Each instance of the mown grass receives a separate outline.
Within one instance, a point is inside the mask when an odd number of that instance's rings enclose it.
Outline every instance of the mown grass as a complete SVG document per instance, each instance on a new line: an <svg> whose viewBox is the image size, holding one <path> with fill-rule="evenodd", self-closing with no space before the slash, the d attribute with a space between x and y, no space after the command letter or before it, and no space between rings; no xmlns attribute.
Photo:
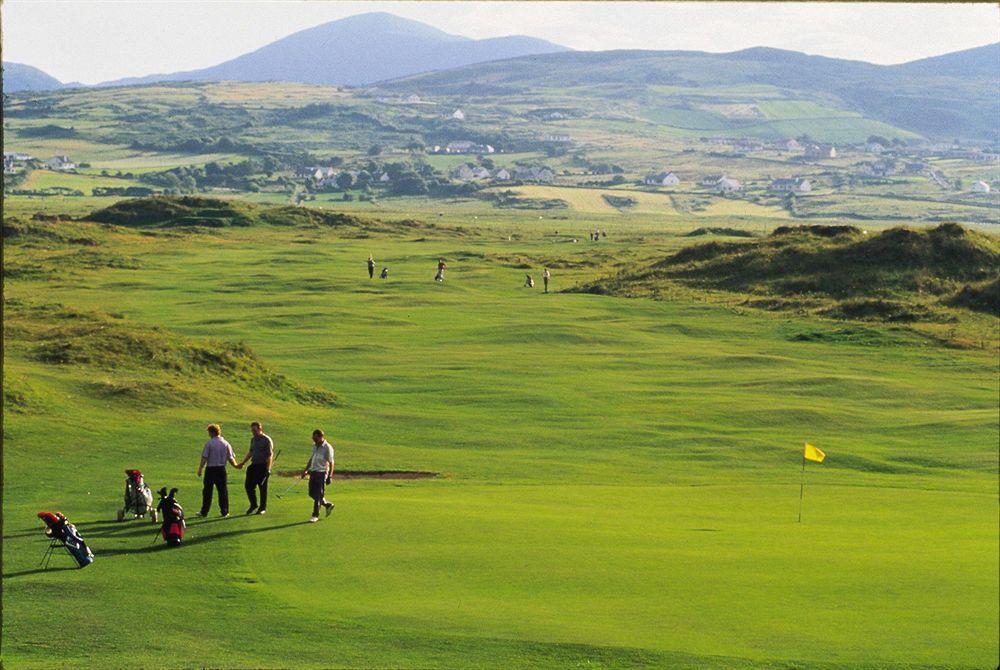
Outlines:
<svg viewBox="0 0 1000 670"><path fill-rule="evenodd" d="M567 239L586 220L554 221L501 212L455 230L464 213L435 218L447 226L374 227L366 239L348 237L340 227L296 225L177 229L37 221L5 241L5 264L36 265L47 275L5 280L3 660L10 667L53 667L72 663L106 667L599 667L846 668L989 667L997 663L997 377L994 351L946 348L908 328L739 309L707 302L693 289L661 302L524 289L523 275L548 264L557 291L671 254L691 242L637 221L644 242L617 228L593 246ZM304 465L312 427L327 429L343 470L430 470L443 476L420 481L336 481L334 515L312 526L302 485L280 501L274 496L292 482L274 482L268 516L192 520L184 548L165 552L147 524L113 522L124 467L141 467L154 487L176 486L189 513L197 508L200 485L194 475L206 422L219 421L239 453L245 449L250 419L261 419L281 450L278 470ZM76 522L98 555L86 571L35 570L45 543L34 513L58 508ZM795 523L803 440L827 450L828 462L808 468L803 523ZM336 406L308 402L259 381L263 373L336 395ZM75 237L109 257L135 259L129 267L59 263L79 250ZM367 254L391 269L388 281L367 279ZM241 363L202 365L199 347ZM450 265L443 285L431 281L438 256ZM234 511L242 499L239 475L232 473Z"/></svg>

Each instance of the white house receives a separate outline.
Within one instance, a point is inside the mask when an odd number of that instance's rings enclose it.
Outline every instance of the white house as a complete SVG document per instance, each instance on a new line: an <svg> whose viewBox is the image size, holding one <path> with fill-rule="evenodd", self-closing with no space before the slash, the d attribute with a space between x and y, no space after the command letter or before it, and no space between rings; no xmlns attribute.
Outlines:
<svg viewBox="0 0 1000 670"><path fill-rule="evenodd" d="M479 144L466 140L450 142L444 149L444 153L456 153L461 154L465 153L488 154L494 153L495 149L489 145Z"/></svg>
<svg viewBox="0 0 1000 670"><path fill-rule="evenodd" d="M552 182L555 176L552 170L546 167L533 166L529 167L525 166L517 166L514 171L514 178L521 181L540 182Z"/></svg>
<svg viewBox="0 0 1000 670"><path fill-rule="evenodd" d="M413 94L409 96L408 96L406 100L409 103L413 104L422 103L421 99L418 95L414 94Z"/></svg>
<svg viewBox="0 0 1000 670"><path fill-rule="evenodd" d="M718 180L715 185L716 190L721 193L731 193L739 191L742 189L741 183L737 180L723 176L723 177Z"/></svg>
<svg viewBox="0 0 1000 670"><path fill-rule="evenodd" d="M44 165L50 170L61 171L68 171L76 169L76 164L71 161L68 156L63 155L61 156L55 156L45 161Z"/></svg>
<svg viewBox="0 0 1000 670"><path fill-rule="evenodd" d="M490 178L490 172L486 168L477 166L472 168L472 179L477 180L482 180Z"/></svg>
<svg viewBox="0 0 1000 670"><path fill-rule="evenodd" d="M883 153L885 151L885 147L881 144L877 142L869 142L864 145L864 150L866 153L879 154Z"/></svg>
<svg viewBox="0 0 1000 670"><path fill-rule="evenodd" d="M984 181L978 181L971 186L970 191L976 193L989 193L991 190L989 184Z"/></svg>
<svg viewBox="0 0 1000 670"><path fill-rule="evenodd" d="M570 135L566 134L548 134L543 137L543 141L547 142L562 143L571 143L572 139Z"/></svg>
<svg viewBox="0 0 1000 670"><path fill-rule="evenodd" d="M680 181L675 173L668 171L659 173L647 175L644 179L644 183L648 185L665 186L679 185Z"/></svg>
<svg viewBox="0 0 1000 670"><path fill-rule="evenodd" d="M380 176L379 178L379 182L382 183L387 183L392 180L391 179L387 172L383 172Z"/></svg>
<svg viewBox="0 0 1000 670"><path fill-rule="evenodd" d="M811 158L836 158L837 152L835 148L831 145L821 145L813 144L806 147L805 152L805 156Z"/></svg>
<svg viewBox="0 0 1000 670"><path fill-rule="evenodd" d="M776 192L807 193L812 190L812 186L808 179L801 178L795 179L776 179L769 185L769 190Z"/></svg>
<svg viewBox="0 0 1000 670"><path fill-rule="evenodd" d="M511 175L509 171L501 167L493 176L494 180L501 181L507 181L511 179Z"/></svg>
<svg viewBox="0 0 1000 670"><path fill-rule="evenodd" d="M450 171L449 175L453 178L459 179L465 181L469 181L473 179L474 175L472 167L467 164L462 164Z"/></svg>
<svg viewBox="0 0 1000 670"><path fill-rule="evenodd" d="M800 151L804 148L797 140L793 139L789 139L781 146L787 151L792 152L796 151Z"/></svg>
<svg viewBox="0 0 1000 670"><path fill-rule="evenodd" d="M463 120L467 117L465 117L465 113L460 109L456 109L451 116L455 119L459 120Z"/></svg>

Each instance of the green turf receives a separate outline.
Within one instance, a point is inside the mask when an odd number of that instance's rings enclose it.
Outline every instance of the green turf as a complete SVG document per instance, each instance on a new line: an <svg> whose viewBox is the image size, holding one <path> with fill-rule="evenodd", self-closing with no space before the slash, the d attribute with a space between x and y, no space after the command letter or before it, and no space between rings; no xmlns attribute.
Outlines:
<svg viewBox="0 0 1000 670"><path fill-rule="evenodd" d="M5 266L36 269L5 279L3 645L4 667L464 667L979 668L996 666L998 640L997 381L995 350L944 348L909 330L731 308L686 293L666 303L522 289L524 273L553 267L554 289L562 290L689 243L664 232L659 219L634 222L641 245L622 223L597 245L569 242L590 220L543 221L519 211L473 221L451 210L438 229L421 226L385 233L346 228L236 228L146 232L63 223L61 238L6 240ZM407 469L441 473L427 480L337 480L334 515L312 526L303 484L281 501L273 497L293 480L277 476L267 517L192 520L185 547L164 551L146 522L114 523L124 468L142 467L153 487L174 485L190 515L198 508L197 462L206 423L218 420L242 457L251 419L261 419L282 452L276 470L302 467L313 427L325 428L337 449L339 470ZM335 407L308 402L217 361L195 368L190 350L218 351L218 341L244 341L262 365L299 387L335 393ZM49 572L36 569L45 545L36 511L55 508L76 522L98 555L93 567L73 572L68 555L57 555ZM807 467L803 522L796 523L804 440L827 451L827 463ZM118 346L158 343L170 356L122 358ZM390 281L368 280L364 265L369 252L390 268ZM233 511L245 508L240 473L231 473ZM75 353L65 364L52 363L52 341ZM450 264L443 285L431 280L439 255Z"/></svg>

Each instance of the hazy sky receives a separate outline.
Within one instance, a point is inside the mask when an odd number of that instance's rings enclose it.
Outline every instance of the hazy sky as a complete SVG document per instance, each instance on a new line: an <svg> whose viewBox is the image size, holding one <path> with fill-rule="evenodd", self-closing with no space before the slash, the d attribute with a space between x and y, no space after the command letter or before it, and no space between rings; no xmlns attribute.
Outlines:
<svg viewBox="0 0 1000 670"><path fill-rule="evenodd" d="M286 0L173 0L167 1L5 0L2 5L3 59L36 66L63 81L93 83L118 78L207 67L255 49L298 30L359 13L381 10L424 22L450 33L476 38L521 34L539 37L579 50L634 48L667 50L684 49L723 52L754 46L768 46L884 64L896 63L1000 41L1000 9L994 4L628 2L338 2Z"/></svg>

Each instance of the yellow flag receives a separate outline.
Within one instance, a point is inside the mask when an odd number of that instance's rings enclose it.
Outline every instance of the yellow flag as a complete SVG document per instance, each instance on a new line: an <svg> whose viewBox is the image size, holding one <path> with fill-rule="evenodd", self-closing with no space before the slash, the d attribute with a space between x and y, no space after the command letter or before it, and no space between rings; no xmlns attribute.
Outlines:
<svg viewBox="0 0 1000 670"><path fill-rule="evenodd" d="M817 462L823 462L826 456L824 452L808 443L805 443L804 450L804 459Z"/></svg>

